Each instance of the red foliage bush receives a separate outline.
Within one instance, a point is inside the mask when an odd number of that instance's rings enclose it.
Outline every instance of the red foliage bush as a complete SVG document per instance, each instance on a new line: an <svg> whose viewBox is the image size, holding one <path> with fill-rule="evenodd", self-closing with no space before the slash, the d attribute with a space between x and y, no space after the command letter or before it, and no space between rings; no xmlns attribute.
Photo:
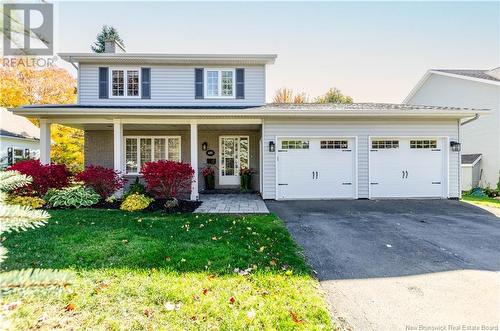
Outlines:
<svg viewBox="0 0 500 331"><path fill-rule="evenodd" d="M190 164L186 163L164 160L153 162L147 162L142 167L141 172L146 182L146 187L148 191L158 198L176 198L178 193L189 189L192 182L193 181L194 171Z"/></svg>
<svg viewBox="0 0 500 331"><path fill-rule="evenodd" d="M103 200L109 197L118 190L122 188L126 182L118 173L112 169L99 166L94 166L92 165L85 168L85 170L79 173L75 176L75 180L83 182L85 186L91 188L100 195Z"/></svg>
<svg viewBox="0 0 500 331"><path fill-rule="evenodd" d="M45 165L41 164L39 160L26 160L15 163L6 169L9 170L15 170L21 173L32 177L32 183L15 191L21 195L36 196L43 197L48 190L52 188L59 189L66 187L69 183L69 178L71 174L64 164L55 164Z"/></svg>

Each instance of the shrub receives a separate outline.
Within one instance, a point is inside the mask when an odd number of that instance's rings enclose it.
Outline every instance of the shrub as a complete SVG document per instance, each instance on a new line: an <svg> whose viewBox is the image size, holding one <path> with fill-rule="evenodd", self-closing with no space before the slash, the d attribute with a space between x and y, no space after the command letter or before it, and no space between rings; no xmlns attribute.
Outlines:
<svg viewBox="0 0 500 331"><path fill-rule="evenodd" d="M141 172L146 182L146 187L148 191L152 193L155 197L168 199L175 198L179 192L184 190L186 191L189 189L193 179L194 171L190 165L186 163L164 160L153 162L148 162L143 165Z"/></svg>
<svg viewBox="0 0 500 331"><path fill-rule="evenodd" d="M17 205L29 207L33 209L38 209L44 206L46 202L42 199L38 197L22 196L11 195L7 198L6 202L11 205Z"/></svg>
<svg viewBox="0 0 500 331"><path fill-rule="evenodd" d="M146 194L146 190L145 186L141 183L138 177L136 177L134 183L132 183L129 187L127 191L123 196L124 199L130 195L135 193L144 195Z"/></svg>
<svg viewBox="0 0 500 331"><path fill-rule="evenodd" d="M131 193L133 194L128 195L122 203L120 207L121 210L128 211L139 211L144 209L148 207L153 200L153 199L142 194L135 193Z"/></svg>
<svg viewBox="0 0 500 331"><path fill-rule="evenodd" d="M87 207L91 206L99 202L100 197L93 189L81 186L73 186L75 187L70 187L59 190L52 190L48 191L44 198L44 199L50 207L74 208Z"/></svg>
<svg viewBox="0 0 500 331"><path fill-rule="evenodd" d="M86 169L75 176L75 180L83 182L85 187L92 188L104 200L123 187L125 183L125 181L117 172L112 169L99 166L91 166L86 167Z"/></svg>
<svg viewBox="0 0 500 331"><path fill-rule="evenodd" d="M60 189L68 186L70 174L65 165L58 165L54 164L46 165L42 165L39 160L27 160L18 162L8 168L8 170L16 170L23 174L30 176L32 180L31 184L25 186L15 190L16 194L23 195L43 197L49 189Z"/></svg>

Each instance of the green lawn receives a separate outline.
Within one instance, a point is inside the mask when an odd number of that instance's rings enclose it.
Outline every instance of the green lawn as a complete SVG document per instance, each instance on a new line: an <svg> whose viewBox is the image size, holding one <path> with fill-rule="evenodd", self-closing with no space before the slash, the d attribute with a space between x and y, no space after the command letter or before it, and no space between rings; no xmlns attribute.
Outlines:
<svg viewBox="0 0 500 331"><path fill-rule="evenodd" d="M485 205L491 207L500 208L500 200L487 197L482 197L484 198L479 197L475 197L467 195L463 195L462 199L463 201L475 204Z"/></svg>
<svg viewBox="0 0 500 331"><path fill-rule="evenodd" d="M75 274L74 284L60 292L36 293L21 297L16 294L10 294L0 299L0 306L18 301L17 307L4 311L12 329L40 328L45 329L142 329L183 330L187 329L214 330L300 329L309 330L333 328L317 281L309 275L310 270L281 221L273 215L250 216L194 215L186 214L166 216L159 213L127 213L115 210L88 210L51 211L52 218L47 226L25 232L8 234L4 242L9 251L9 258L1 265L4 270L28 268L51 268L67 270ZM235 273L234 268L252 269L247 276Z"/></svg>

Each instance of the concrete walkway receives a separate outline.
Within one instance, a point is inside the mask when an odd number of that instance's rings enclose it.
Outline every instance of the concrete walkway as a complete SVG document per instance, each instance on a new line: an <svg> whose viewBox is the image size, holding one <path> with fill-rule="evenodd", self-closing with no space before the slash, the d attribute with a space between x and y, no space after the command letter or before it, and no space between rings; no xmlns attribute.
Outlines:
<svg viewBox="0 0 500 331"><path fill-rule="evenodd" d="M196 209L194 213L226 213L235 214L258 213L269 213L267 207L261 197L255 194L201 194L199 199L203 202L201 206Z"/></svg>

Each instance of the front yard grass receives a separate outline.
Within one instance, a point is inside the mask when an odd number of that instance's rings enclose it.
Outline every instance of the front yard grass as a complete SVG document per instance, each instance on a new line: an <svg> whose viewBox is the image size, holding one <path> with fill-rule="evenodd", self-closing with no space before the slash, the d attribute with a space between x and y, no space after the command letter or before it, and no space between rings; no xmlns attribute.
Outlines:
<svg viewBox="0 0 500 331"><path fill-rule="evenodd" d="M473 204L477 204L489 206L489 207L500 208L500 200L487 197L476 197L468 195L463 195L462 200Z"/></svg>
<svg viewBox="0 0 500 331"><path fill-rule="evenodd" d="M4 244L9 250L8 259L0 266L5 270L29 268L61 269L73 273L75 277L72 285L60 292L45 292L25 295L9 294L0 298L1 312L7 324L0 327L15 329L144 329L178 330L193 329L205 330L300 329L309 330L333 328L317 281L309 275L310 270L281 220L272 215L249 216L195 215L190 214L166 215L159 213L128 213L116 210L87 209L51 211L52 218L45 227L7 235ZM248 275L237 274L234 269L247 270Z"/></svg>

